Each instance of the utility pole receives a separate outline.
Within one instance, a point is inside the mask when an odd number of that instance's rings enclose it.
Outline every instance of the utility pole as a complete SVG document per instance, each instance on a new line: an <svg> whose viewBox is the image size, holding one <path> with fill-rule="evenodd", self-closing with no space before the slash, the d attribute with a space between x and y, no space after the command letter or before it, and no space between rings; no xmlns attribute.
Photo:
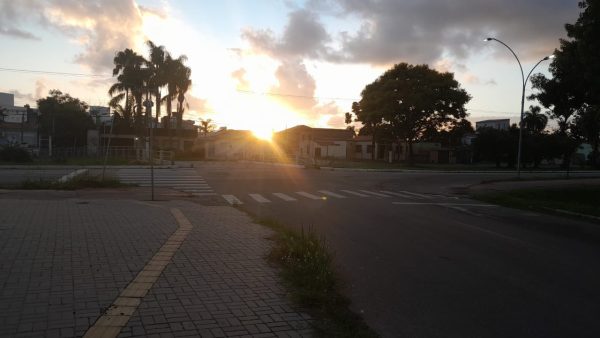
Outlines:
<svg viewBox="0 0 600 338"><path fill-rule="evenodd" d="M149 156L150 163L151 183L151 200L153 201L155 200L154 195L154 177L153 154L153 124L152 112L153 102L149 98L147 92L147 96L144 105L146 109L147 122L149 118Z"/></svg>

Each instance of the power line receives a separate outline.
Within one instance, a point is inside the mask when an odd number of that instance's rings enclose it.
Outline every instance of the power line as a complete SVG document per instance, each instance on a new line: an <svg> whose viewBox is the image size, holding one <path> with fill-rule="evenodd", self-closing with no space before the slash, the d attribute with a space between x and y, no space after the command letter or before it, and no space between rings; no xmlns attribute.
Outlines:
<svg viewBox="0 0 600 338"><path fill-rule="evenodd" d="M264 92L259 92L248 90L236 89L236 91L245 94L268 96L288 97L308 99L325 100L356 101L360 101L360 99L343 97L333 97L313 96L284 93ZM0 68L0 71L8 72L42 74L63 76L84 77L106 78L110 78L113 76L109 75L82 73L58 72L39 70L9 68ZM518 114L513 112L499 111L475 108L468 108L467 110L485 113L496 114Z"/></svg>
<svg viewBox="0 0 600 338"><path fill-rule="evenodd" d="M248 94L258 95L275 96L290 97L301 98L311 99L334 100L356 101L360 101L355 98L333 97L310 96L306 95L301 95L281 93L265 92L258 92L247 90L236 89L237 92Z"/></svg>
<svg viewBox="0 0 600 338"><path fill-rule="evenodd" d="M58 72L39 70L24 69L4 68L0 68L0 71L8 72L23 73L41 74L52 75L68 76L81 77L94 77L109 78L113 76L98 74L75 73L67 72Z"/></svg>

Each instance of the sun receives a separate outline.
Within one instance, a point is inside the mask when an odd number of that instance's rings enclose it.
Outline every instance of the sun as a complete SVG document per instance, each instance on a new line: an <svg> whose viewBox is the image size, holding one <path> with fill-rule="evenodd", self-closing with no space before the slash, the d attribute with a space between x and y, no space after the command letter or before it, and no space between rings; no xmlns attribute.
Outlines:
<svg viewBox="0 0 600 338"><path fill-rule="evenodd" d="M252 129L252 132L255 137L262 140L267 141L271 141L273 136L273 131L265 128L255 128L257 129Z"/></svg>

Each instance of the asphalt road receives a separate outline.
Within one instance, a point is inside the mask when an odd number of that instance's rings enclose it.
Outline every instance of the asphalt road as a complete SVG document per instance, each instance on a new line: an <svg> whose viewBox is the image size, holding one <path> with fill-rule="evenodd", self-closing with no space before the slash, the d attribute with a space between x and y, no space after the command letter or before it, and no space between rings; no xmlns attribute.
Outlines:
<svg viewBox="0 0 600 338"><path fill-rule="evenodd" d="M239 207L259 216L273 218L291 227L311 227L325 236L336 256L336 263L348 284L346 292L353 302L353 310L362 313L368 324L385 337L600 337L600 287L600 228L595 224L499 207L471 200L460 194L466 186L485 180L505 178L515 174L447 173L393 173L324 171L250 164L207 163L196 169L216 193L241 203Z"/></svg>

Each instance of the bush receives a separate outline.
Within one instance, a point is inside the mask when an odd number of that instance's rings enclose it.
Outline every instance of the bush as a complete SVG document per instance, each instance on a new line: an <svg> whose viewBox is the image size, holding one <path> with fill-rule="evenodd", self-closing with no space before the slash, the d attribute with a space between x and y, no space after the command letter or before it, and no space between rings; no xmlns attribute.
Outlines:
<svg viewBox="0 0 600 338"><path fill-rule="evenodd" d="M32 160L31 154L25 149L19 147L13 146L8 146L0 148L0 161L5 162L23 163L27 162L31 162Z"/></svg>

